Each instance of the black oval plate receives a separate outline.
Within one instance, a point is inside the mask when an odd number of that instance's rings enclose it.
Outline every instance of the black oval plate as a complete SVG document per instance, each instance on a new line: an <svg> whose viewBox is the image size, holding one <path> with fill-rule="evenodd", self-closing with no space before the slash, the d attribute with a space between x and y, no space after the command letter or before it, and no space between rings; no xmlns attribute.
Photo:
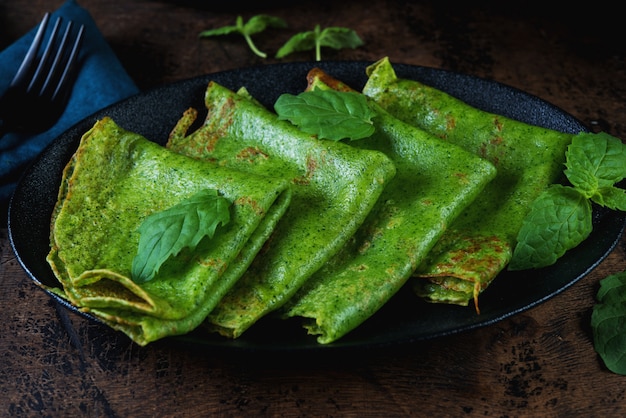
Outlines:
<svg viewBox="0 0 626 418"><path fill-rule="evenodd" d="M328 350L359 347L378 347L429 339L489 325L535 306L563 291L594 269L616 245L624 228L625 214L594 208L594 227L591 236L582 244L569 252L552 267L534 271L503 272L480 297L481 315L476 314L473 307L428 304L418 299L408 291L402 291L381 310L360 327L336 342L328 345L318 345L313 336L308 336L297 320L284 321L269 317L263 319L238 339L231 340L198 331L175 339L230 350L278 351L283 350ZM253 96L270 108L281 93L297 94L306 87L306 74L313 66L317 66L359 90L366 81L365 69L369 62L320 62L278 64L216 73L174 83L140 94L103 110L81 122L55 140L37 159L21 180L10 203L8 224L10 241L21 265L35 282L48 286L59 285L46 261L49 245L49 223L63 169L76 149L81 136L102 116L109 116L126 129L139 133L156 143L164 144L171 129L189 106L204 110L203 99L208 80L213 80L233 90L245 85ZM479 108L533 124L573 134L587 130L578 120L556 107L536 97L497 82L432 68L395 64L399 77L418 80L447 92ZM57 296L48 292L56 300L72 310L78 311ZM93 316L80 313L94 320Z"/></svg>

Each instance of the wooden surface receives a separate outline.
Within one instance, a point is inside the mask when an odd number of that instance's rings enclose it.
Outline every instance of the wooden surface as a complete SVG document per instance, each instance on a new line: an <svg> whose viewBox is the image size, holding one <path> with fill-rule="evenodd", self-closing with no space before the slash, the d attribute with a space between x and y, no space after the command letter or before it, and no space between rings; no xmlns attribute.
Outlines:
<svg viewBox="0 0 626 418"><path fill-rule="evenodd" d="M593 349L589 320L599 279L626 268L626 247L624 239L600 266L563 293L537 307L496 324L477 330L418 344L338 355L278 357L231 354L185 348L164 341L140 348L119 335L56 306L25 274L11 251L5 223L0 232L0 416L83 416L112 417L172 416L187 417L226 416L559 416L616 416L626 414L626 378L607 372ZM135 0L82 0L131 76L142 89L206 73L274 62L254 57L241 39L199 40L197 35L200 30L234 23L237 14L267 13L287 19L293 32L312 29L313 25L350 27L357 30L367 45L355 50L325 51L323 59L374 60L388 55L395 62L443 68L500 81L536 95L566 110L588 125L626 139L626 58L617 11L597 2L574 9L546 9L541 2L497 2L395 1L391 0L270 2L247 10L236 0L228 7L200 6L213 1L187 2ZM56 8L62 1L0 1L0 49L7 46L39 21L43 12ZM273 54L286 38L267 34L254 37L260 47ZM293 61L312 60L310 53L301 53L288 58Z"/></svg>

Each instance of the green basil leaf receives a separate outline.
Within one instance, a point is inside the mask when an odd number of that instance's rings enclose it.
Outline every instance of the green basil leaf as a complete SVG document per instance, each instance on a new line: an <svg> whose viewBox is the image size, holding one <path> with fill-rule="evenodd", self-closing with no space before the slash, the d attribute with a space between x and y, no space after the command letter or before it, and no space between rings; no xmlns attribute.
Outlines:
<svg viewBox="0 0 626 418"><path fill-rule="evenodd" d="M177 255L182 249L187 247L193 250L205 236L212 238L218 225L225 225L230 221L229 201L218 195L216 190L209 189L200 192L163 211L154 213L145 218L139 228L140 237L138 247L138 252L132 262L132 279L137 283L142 283L152 280L163 263L171 256Z"/></svg>
<svg viewBox="0 0 626 418"><path fill-rule="evenodd" d="M566 154L566 167L565 174L574 187L580 190L586 197L591 198L600 189L610 187L626 177L626 147L621 140L605 133L582 133L574 136Z"/></svg>
<svg viewBox="0 0 626 418"><path fill-rule="evenodd" d="M311 50L315 49L316 41L315 32L309 31L295 34L276 52L276 58L283 58L288 55L295 52Z"/></svg>
<svg viewBox="0 0 626 418"><path fill-rule="evenodd" d="M568 250L575 247L591 233L592 227L592 214L590 201L574 188L555 184L546 189L533 203L518 234L517 241L509 267L510 270L519 270L544 267L552 264Z"/></svg>
<svg viewBox="0 0 626 418"><path fill-rule="evenodd" d="M281 58L294 52L309 50L315 50L316 61L321 61L321 46L331 47L335 49L350 48L356 48L364 43L354 30L348 28L336 27L329 27L321 30L319 25L316 25L313 31L308 31L299 33L293 36L277 51L276 58Z"/></svg>
<svg viewBox="0 0 626 418"><path fill-rule="evenodd" d="M343 92L331 90L314 90L301 93L296 96L289 94L282 94L275 103L275 109L280 120L288 120L305 132L323 138L337 141L343 139L357 140L371 136L375 130L372 119L375 115L375 111L370 108L364 95L354 92Z"/></svg>
<svg viewBox="0 0 626 418"><path fill-rule="evenodd" d="M225 26L219 28L202 31L199 34L200 37L208 37L226 35L239 32L239 28L236 26Z"/></svg>
<svg viewBox="0 0 626 418"><path fill-rule="evenodd" d="M264 31L267 27L276 28L287 28L287 23L283 19L276 17L268 15L263 14L254 16L243 26L243 33L248 35L252 35Z"/></svg>
<svg viewBox="0 0 626 418"><path fill-rule="evenodd" d="M617 374L626 375L626 272L621 272L607 277L600 281L600 288L597 294L597 299L599 303L594 306L591 319L591 323L595 349L608 369Z"/></svg>
<svg viewBox="0 0 626 418"><path fill-rule="evenodd" d="M348 28L338 27L329 27L322 30L319 40L320 45L330 47L335 49L350 48L354 49L365 44L354 30Z"/></svg>
<svg viewBox="0 0 626 418"><path fill-rule="evenodd" d="M258 49L252 40L251 35L264 31L267 27L282 28L288 27L287 26L286 22L280 18L267 15L257 15L252 17L249 21L244 24L243 18L239 15L236 19L236 25L232 26L230 25L215 29L200 32L199 37L206 37L224 35L235 33L241 34L244 38L250 49L257 55L263 58L266 58L267 54Z"/></svg>

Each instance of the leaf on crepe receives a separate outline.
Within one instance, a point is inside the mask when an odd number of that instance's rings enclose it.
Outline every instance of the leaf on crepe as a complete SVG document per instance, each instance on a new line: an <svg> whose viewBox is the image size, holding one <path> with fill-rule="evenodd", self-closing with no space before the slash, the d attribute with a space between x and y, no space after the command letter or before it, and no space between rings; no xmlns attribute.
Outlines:
<svg viewBox="0 0 626 418"><path fill-rule="evenodd" d="M605 188L599 189L597 193L593 196L592 200L600 205L608 208L614 210L626 211L626 190L616 187L611 186Z"/></svg>
<svg viewBox="0 0 626 418"><path fill-rule="evenodd" d="M586 197L593 198L602 189L609 188L626 177L626 147L621 140L605 133L581 133L573 137L572 141L566 153L566 167L565 174L574 187L583 193Z"/></svg>
<svg viewBox="0 0 626 418"><path fill-rule="evenodd" d="M320 138L338 141L342 139L356 140L371 136L375 130L372 120L375 114L368 104L364 95L354 92L343 92L331 90L314 90L301 93L297 95L285 94L281 95L276 102L274 107L280 119L289 121L307 133L316 135Z"/></svg>
<svg viewBox="0 0 626 418"><path fill-rule="evenodd" d="M137 254L133 260L132 267L132 279L137 283L144 283L153 279L161 266L170 256L176 256L183 248L187 247L193 250L206 235L212 239L218 226L225 226L230 220L229 204L228 200L218 195L217 190L207 189L196 194L163 211L154 213L145 218L139 228L140 237Z"/></svg>
<svg viewBox="0 0 626 418"><path fill-rule="evenodd" d="M573 137L566 153L565 174L572 186L553 185L537 198L530 210L518 235L518 241L509 266L510 270L545 267L552 264L568 250L576 246L591 233L592 223L591 202L611 209L626 210L626 191L614 185L626 178L626 146L621 140L606 133L591 133L581 132Z"/></svg>
<svg viewBox="0 0 626 418"><path fill-rule="evenodd" d="M546 189L533 203L529 213L525 218L517 237L517 243L509 266L509 270L519 270L544 267L552 264L568 250L578 245L592 232L592 218L591 205L588 199L574 188L555 184Z"/></svg>

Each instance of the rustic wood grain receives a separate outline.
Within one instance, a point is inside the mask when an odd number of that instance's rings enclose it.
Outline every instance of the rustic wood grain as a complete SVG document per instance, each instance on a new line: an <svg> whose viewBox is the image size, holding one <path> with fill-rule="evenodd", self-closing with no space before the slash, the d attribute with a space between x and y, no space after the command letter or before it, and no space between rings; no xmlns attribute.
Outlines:
<svg viewBox="0 0 626 418"><path fill-rule="evenodd" d="M626 413L626 378L607 372L593 349L589 320L599 279L626 268L626 243L624 239L597 269L561 294L535 308L479 330L412 345L323 356L271 356L218 353L164 341L140 348L121 335L59 307L25 275L11 250L5 224L0 230L0 416L95 416L99 417L314 416L618 416ZM245 10L239 1L217 7L208 2L82 0L128 71L142 89L206 73L275 62L273 58L263 60L251 54L241 39L201 40L196 36L201 30L233 23L237 13L247 17L261 12L283 17L290 23L289 35L316 25L350 27L357 30L367 44L357 50L325 51L324 59L374 60L387 55L392 61L448 69L500 81L536 95L566 110L588 125L626 139L626 53L618 38L617 11L601 3L578 9L548 9L538 2L453 2L382 0L334 2L327 1L271 2ZM63 1L31 0L27 2L0 0L0 49L7 46L38 22L43 12L59 6ZM285 39L274 32L256 37L259 47L269 52L276 51ZM312 60L311 54L299 53L288 59L294 61Z"/></svg>

